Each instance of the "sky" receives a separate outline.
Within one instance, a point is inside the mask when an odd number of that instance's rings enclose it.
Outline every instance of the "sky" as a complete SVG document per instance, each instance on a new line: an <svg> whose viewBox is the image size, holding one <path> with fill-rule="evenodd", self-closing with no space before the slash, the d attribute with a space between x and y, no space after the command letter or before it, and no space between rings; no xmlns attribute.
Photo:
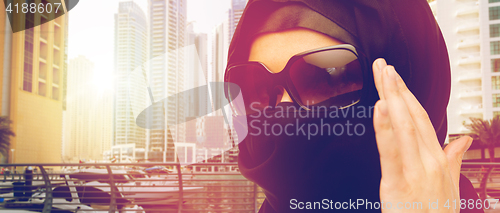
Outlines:
<svg viewBox="0 0 500 213"><path fill-rule="evenodd" d="M69 12L68 59L76 58L77 56L82 55L86 57L95 63L95 71L101 73L104 78L112 78L112 74L114 67L114 15L118 10L118 4L125 0L80 0L77 6ZM187 22L194 21L195 23L194 28L195 32L202 32L210 35L211 30L225 18L225 12L230 8L230 0L187 0ZM142 7L147 17L147 10L148 0L132 0ZM106 79L100 79L104 82L106 82Z"/></svg>

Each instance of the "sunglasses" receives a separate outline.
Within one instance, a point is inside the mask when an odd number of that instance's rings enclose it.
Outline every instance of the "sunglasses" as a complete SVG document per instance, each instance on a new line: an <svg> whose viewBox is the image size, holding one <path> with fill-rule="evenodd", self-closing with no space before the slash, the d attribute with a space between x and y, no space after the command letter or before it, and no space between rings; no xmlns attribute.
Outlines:
<svg viewBox="0 0 500 213"><path fill-rule="evenodd" d="M351 106L359 102L362 95L363 83L366 70L366 65L360 57L354 46L346 44L332 46L316 49L300 53L291 57L283 70L277 73L273 73L261 62L254 61L232 64L226 69L225 82L234 83L240 87L237 89L226 88L226 97L230 100L234 100L241 92L244 106L233 106L232 109L241 109L236 111L237 114L252 114L267 107L275 107L285 89L290 96L294 103L298 104L302 108L306 110L311 110L315 106L331 107L344 108Z"/></svg>

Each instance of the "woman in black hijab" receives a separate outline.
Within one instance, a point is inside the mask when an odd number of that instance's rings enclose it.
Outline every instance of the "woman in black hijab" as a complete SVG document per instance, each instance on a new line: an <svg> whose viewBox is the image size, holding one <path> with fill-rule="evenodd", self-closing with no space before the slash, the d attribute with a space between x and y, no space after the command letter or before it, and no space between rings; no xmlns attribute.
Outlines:
<svg viewBox="0 0 500 213"><path fill-rule="evenodd" d="M259 212L287 212L300 209L333 209L382 211L372 203L403 198L398 192L409 188L398 189L397 185L407 185L417 181L397 182L391 172L400 157L415 156L397 144L412 143L411 138L404 137L409 129L393 129L385 127L410 120L417 132L419 143L425 144L412 147L421 151L416 153L424 165L434 165L434 171L447 181L433 188L438 180L428 182L418 189L432 187L424 192L423 209L427 208L428 201L435 202L436 195L446 190L444 198L456 198L452 192L456 183L449 179L458 179L458 171L449 171L446 156L460 156L471 145L467 138L462 139L444 153L440 149L446 138L446 111L450 90L450 72L449 61L444 40L426 1L422 0L288 0L249 0L229 48L228 69L237 64L269 58L264 64L273 72L278 72L284 67L279 58L309 50L305 47L324 45L351 44L358 52L361 66L370 71L363 74L363 96L356 104L342 110L352 110L353 116L330 117L322 120L309 116L300 117L282 116L247 116L250 133L240 143L239 168L243 175L265 189L266 199ZM291 124L296 122L302 124L362 124L364 134L314 135L263 134L262 130L274 124ZM479 199L470 182L463 175L460 179L460 199ZM288 102L285 90L281 89L281 93L276 95L278 105L298 105ZM375 103L374 120L369 116L354 116L354 110L371 110ZM423 107L431 120L413 117ZM439 210L445 210L443 196L437 196ZM411 93L395 92L394 87L406 88L405 83ZM407 104L406 114L393 114L402 112L397 103ZM384 158L388 153L399 151L398 158ZM247 77L245 81L264 81L257 76L253 79ZM462 209L462 212L483 212L476 209ZM287 52L288 45L293 46L295 53ZM373 72L369 68L377 58L385 58L373 64ZM393 65L397 69L397 74L385 63ZM425 158L427 151L434 155ZM395 140L382 140L395 136ZM416 200L399 200L404 203ZM277 108L267 113L273 115ZM420 177L420 173L415 173L413 177ZM429 159L437 161L428 164ZM410 165L406 161L405 170Z"/></svg>

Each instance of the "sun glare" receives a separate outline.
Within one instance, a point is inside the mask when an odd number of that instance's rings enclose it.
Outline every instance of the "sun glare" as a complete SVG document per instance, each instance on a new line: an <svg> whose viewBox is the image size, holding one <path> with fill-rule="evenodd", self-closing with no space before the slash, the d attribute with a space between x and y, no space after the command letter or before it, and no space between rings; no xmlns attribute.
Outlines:
<svg viewBox="0 0 500 213"><path fill-rule="evenodd" d="M111 92L113 89L114 76L113 75L111 72L100 72L102 73L97 73L93 76L92 83L94 85L98 92L103 92L101 93L107 92Z"/></svg>

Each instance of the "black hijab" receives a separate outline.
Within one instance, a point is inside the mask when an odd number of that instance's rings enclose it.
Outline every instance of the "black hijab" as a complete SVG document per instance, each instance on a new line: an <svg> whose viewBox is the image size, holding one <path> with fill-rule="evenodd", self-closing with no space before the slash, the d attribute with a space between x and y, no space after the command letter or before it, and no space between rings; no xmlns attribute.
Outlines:
<svg viewBox="0 0 500 213"><path fill-rule="evenodd" d="M247 61L252 40L258 33L271 32L297 27L309 28L353 45L366 56L371 73L371 63L378 58L385 58L388 64L393 65L428 113L437 134L440 144L443 145L447 133L446 112L450 91L450 65L446 46L442 35L426 0L254 0L250 0L245 9L233 37L229 50L228 65L239 62ZM379 202L380 164L371 119L365 119L359 122L366 124L367 129L364 136L355 138L343 137L322 137L305 144L299 143L304 138L297 137L282 143L279 138L267 137L263 138L248 137L240 143L239 167L243 175L263 188L267 197L260 212L290 212L291 198L304 202L320 202L324 199L341 202L359 199L365 199L371 202ZM362 104L366 106L373 106L379 98L373 80L373 76L369 76L370 81L364 84L369 94ZM471 190L472 184L462 176L461 181L461 198L477 198L475 192L464 193L465 189Z"/></svg>

